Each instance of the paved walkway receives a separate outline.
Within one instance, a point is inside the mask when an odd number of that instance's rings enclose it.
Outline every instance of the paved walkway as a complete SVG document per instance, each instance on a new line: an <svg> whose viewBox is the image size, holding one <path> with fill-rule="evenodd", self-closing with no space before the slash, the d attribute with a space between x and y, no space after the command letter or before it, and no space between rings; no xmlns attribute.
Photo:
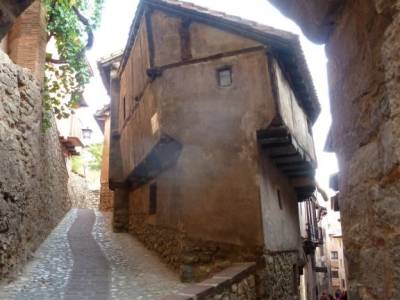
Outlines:
<svg viewBox="0 0 400 300"><path fill-rule="evenodd" d="M0 300L7 300L57 300L110 299L114 300L135 299L157 299L181 289L184 285L180 283L176 274L168 269L155 255L147 250L135 238L128 234L115 234L110 231L110 215L87 209L72 209L36 252L34 258L16 280L8 284L0 286Z"/></svg>

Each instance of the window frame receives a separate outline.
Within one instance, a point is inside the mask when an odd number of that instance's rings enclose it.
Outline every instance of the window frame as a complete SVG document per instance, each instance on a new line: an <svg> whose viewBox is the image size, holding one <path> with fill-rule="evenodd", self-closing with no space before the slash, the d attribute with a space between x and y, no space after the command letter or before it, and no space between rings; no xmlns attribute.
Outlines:
<svg viewBox="0 0 400 300"><path fill-rule="evenodd" d="M225 66L218 68L216 71L217 83L219 87L226 88L231 87L233 84L233 70L232 66ZM229 84L223 84L221 74L225 73L223 72L229 72Z"/></svg>
<svg viewBox="0 0 400 300"><path fill-rule="evenodd" d="M339 270L331 270L331 278L336 278L334 279L340 278L339 274ZM334 273L336 275L337 273L337 276L334 276Z"/></svg>

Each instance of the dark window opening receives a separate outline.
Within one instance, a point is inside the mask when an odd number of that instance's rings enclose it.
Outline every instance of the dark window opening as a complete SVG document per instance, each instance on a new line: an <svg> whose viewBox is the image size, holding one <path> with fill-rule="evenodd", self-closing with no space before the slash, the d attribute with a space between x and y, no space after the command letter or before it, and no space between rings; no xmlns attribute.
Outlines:
<svg viewBox="0 0 400 300"><path fill-rule="evenodd" d="M125 121L126 118L126 97L124 97L123 100L123 117Z"/></svg>
<svg viewBox="0 0 400 300"><path fill-rule="evenodd" d="M282 211L283 209L283 207L281 197L280 191L278 188L277 193L277 195L279 207Z"/></svg>
<svg viewBox="0 0 400 300"><path fill-rule="evenodd" d="M150 186L149 197L149 214L152 215L156 214L157 210L157 185L156 183L152 183Z"/></svg>
<svg viewBox="0 0 400 300"><path fill-rule="evenodd" d="M342 288L345 289L346 287L345 280L344 279L340 280L342 281Z"/></svg>
<svg viewBox="0 0 400 300"><path fill-rule="evenodd" d="M292 268L293 280L293 284L292 289L293 287L292 293L293 295L297 295L298 289L298 287L300 284L299 267L297 265L293 265Z"/></svg>
<svg viewBox="0 0 400 300"><path fill-rule="evenodd" d="M331 277L334 278L339 278L339 274L338 270L331 270Z"/></svg>
<svg viewBox="0 0 400 300"><path fill-rule="evenodd" d="M337 260L338 258L338 252L336 251L331 251L331 259L333 259Z"/></svg>
<svg viewBox="0 0 400 300"><path fill-rule="evenodd" d="M219 86L223 87L227 87L232 85L232 68L230 67L225 67L217 70L218 82Z"/></svg>

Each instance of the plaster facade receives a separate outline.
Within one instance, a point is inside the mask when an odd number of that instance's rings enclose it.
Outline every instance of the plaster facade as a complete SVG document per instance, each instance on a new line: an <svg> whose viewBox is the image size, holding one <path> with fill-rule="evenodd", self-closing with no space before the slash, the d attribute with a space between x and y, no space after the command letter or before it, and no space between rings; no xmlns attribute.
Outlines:
<svg viewBox="0 0 400 300"><path fill-rule="evenodd" d="M312 84L303 82L292 86L294 72L303 72L302 56L295 54L299 62L293 72L289 60L267 49L276 47L271 36L287 43L280 44L292 51L298 41L295 36L267 28L261 37L255 38L236 31L242 24L212 16L212 22L200 21L199 10L188 12L179 8L176 1L146 1L141 2L132 29L131 36L119 67L111 72L109 85L111 98L110 186L114 191L114 230L119 231L129 230L180 272L183 280L198 280L236 261L260 261L263 269L259 276L265 284L259 293L266 299L286 299L297 294L298 267L301 263L302 249L298 219L297 202L306 198L308 189L314 190L313 176L316 163L312 135L308 128L320 110L312 92ZM228 85L221 84L221 71L229 71ZM231 30L219 25L225 22L230 26ZM144 9L148 4L152 9ZM271 37L271 45L266 42Z"/></svg>

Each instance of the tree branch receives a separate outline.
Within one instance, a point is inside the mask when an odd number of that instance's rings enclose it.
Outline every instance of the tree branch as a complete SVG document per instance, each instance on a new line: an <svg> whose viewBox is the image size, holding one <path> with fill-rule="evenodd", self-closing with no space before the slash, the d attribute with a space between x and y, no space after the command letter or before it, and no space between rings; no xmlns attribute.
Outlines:
<svg viewBox="0 0 400 300"><path fill-rule="evenodd" d="M92 48L94 39L94 35L89 20L85 17L82 14L75 6L71 6L78 19L85 27L88 37L86 46L77 54L78 59L79 58L83 57L86 51ZM60 59L46 58L46 62L52 63L55 64L65 64L68 62ZM51 33L48 36L48 41L49 41L53 35L55 34ZM56 5L54 1L52 5Z"/></svg>
<svg viewBox="0 0 400 300"><path fill-rule="evenodd" d="M74 12L77 16L80 22L84 25L85 25L87 34L88 34L88 38L87 43L83 51L91 49L91 48L93 45L94 37L91 25L90 24L88 19L82 15L78 9L74 6L72 8Z"/></svg>

